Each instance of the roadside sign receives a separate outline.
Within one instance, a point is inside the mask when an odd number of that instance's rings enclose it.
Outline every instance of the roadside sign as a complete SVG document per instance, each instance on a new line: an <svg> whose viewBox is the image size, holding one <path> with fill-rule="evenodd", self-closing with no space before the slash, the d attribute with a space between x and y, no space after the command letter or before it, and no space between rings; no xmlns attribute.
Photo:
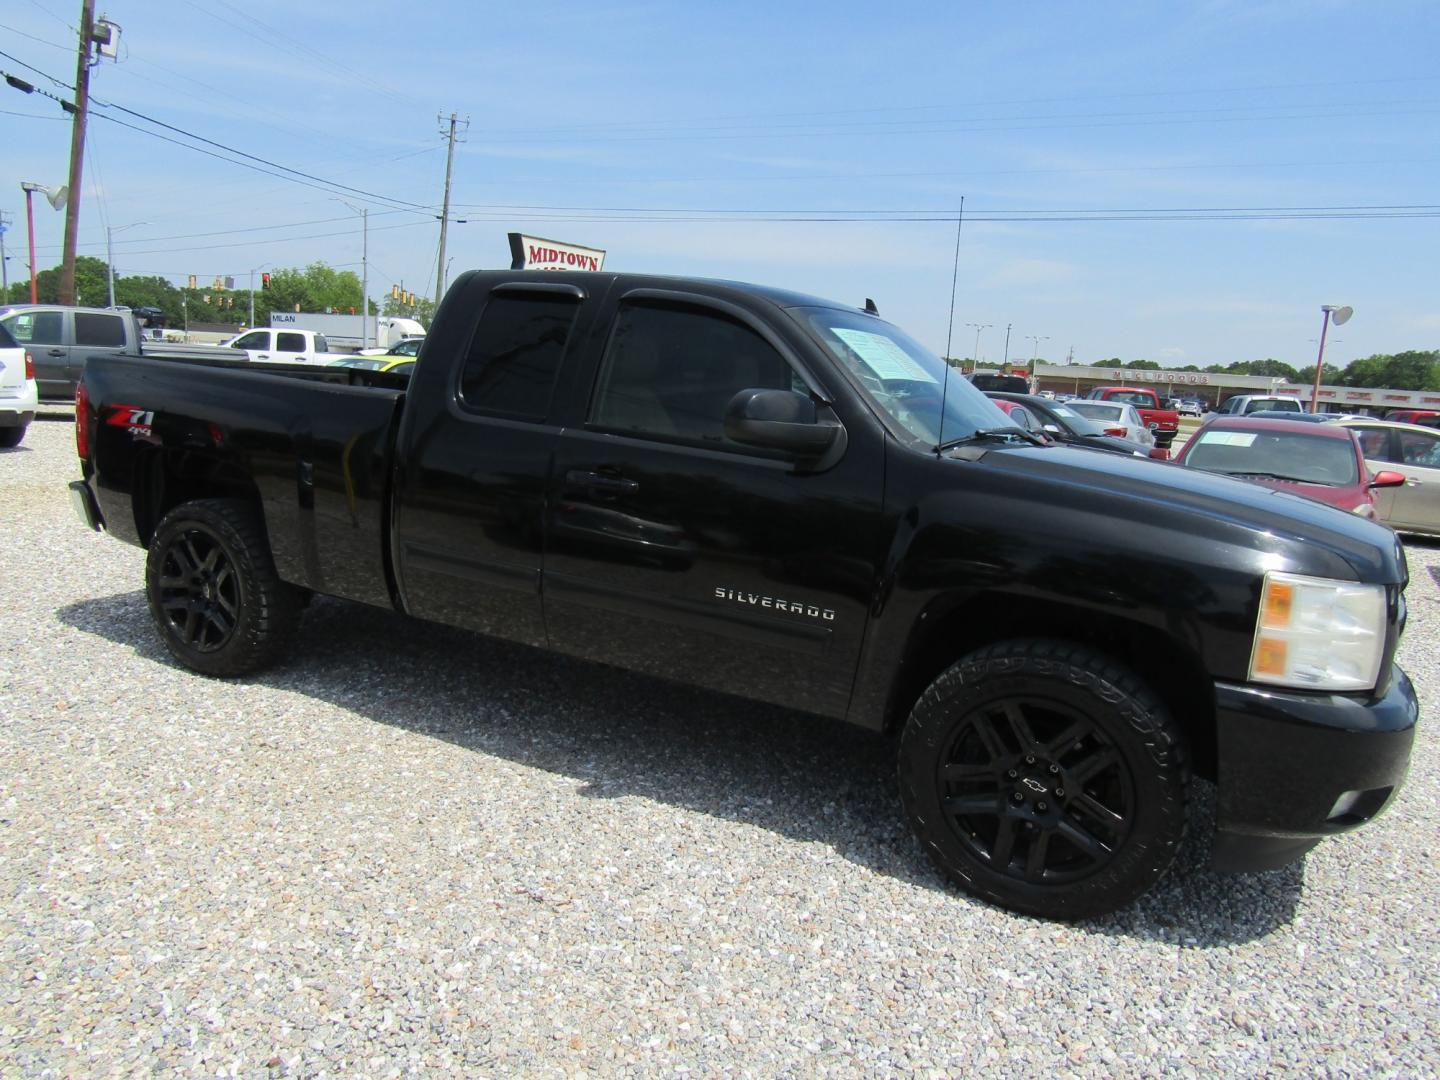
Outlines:
<svg viewBox="0 0 1440 1080"><path fill-rule="evenodd" d="M571 270L598 271L602 269L606 251L568 243L516 233L508 233L512 257L512 270Z"/></svg>

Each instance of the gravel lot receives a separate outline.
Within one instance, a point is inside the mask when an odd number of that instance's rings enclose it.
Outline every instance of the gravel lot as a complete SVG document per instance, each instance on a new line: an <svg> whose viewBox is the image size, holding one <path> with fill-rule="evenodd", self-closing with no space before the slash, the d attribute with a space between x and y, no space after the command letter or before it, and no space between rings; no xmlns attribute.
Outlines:
<svg viewBox="0 0 1440 1080"><path fill-rule="evenodd" d="M21 450L0 453L0 1001L0 1073L12 1076L172 1072L197 1075L601 1075L628 1072L713 1075L1230 1074L1420 1075L1440 1072L1440 790L1434 734L1423 730L1408 786L1390 813L1366 831L1323 844L1301 867L1245 878L1175 874L1132 911L1080 927L1032 922L971 901L939 882L901 822L887 743L819 720L586 665L333 601L316 601L294 663L252 681L213 682L178 669L152 634L141 590L142 551L85 531L72 515L63 483L77 475L71 425L58 413L34 424ZM1411 625L1400 655L1430 710L1440 695L1440 545L1412 545Z"/></svg>

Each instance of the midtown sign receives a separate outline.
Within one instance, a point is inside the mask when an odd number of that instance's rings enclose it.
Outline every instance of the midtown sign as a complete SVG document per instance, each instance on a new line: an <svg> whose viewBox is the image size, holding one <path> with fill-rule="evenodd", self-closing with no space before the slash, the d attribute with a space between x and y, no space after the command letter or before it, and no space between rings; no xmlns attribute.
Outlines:
<svg viewBox="0 0 1440 1080"><path fill-rule="evenodd" d="M512 270L569 270L598 271L602 269L606 251L517 233L508 233L512 257Z"/></svg>

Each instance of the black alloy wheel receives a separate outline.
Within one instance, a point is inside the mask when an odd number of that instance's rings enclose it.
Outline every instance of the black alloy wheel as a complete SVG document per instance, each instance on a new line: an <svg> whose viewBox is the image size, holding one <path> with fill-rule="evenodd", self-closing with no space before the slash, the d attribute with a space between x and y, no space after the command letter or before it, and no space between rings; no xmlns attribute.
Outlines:
<svg viewBox="0 0 1440 1080"><path fill-rule="evenodd" d="M1157 696L1133 673L1104 654L1079 644L1055 640L1012 640L978 649L943 672L918 700L901 735L899 762L901 794L908 817L927 853L946 876L971 894L1016 911L1049 918L1078 919L1109 913L1129 903L1157 882L1173 861L1186 831L1189 770L1181 729Z"/></svg>
<svg viewBox="0 0 1440 1080"><path fill-rule="evenodd" d="M278 579L258 505L235 499L205 499L181 504L164 516L151 539L146 567L146 591L152 617L169 652L188 668L210 676L236 676L269 666L282 655L297 628L305 592Z"/></svg>
<svg viewBox="0 0 1440 1080"><path fill-rule="evenodd" d="M162 554L158 584L160 608L169 625L168 629L185 645L203 653L214 652L227 642L236 629L242 602L238 577L233 563L218 539L209 530L193 527L173 535Z"/></svg>
<svg viewBox="0 0 1440 1080"><path fill-rule="evenodd" d="M940 756L938 782L945 789L943 807L968 848L994 870L1036 884L1059 884L1083 877L1104 865L1125 840L1134 822L1134 786L1116 747L1092 719L1061 702L1034 697L1005 699L970 713L956 729L949 748Z"/></svg>

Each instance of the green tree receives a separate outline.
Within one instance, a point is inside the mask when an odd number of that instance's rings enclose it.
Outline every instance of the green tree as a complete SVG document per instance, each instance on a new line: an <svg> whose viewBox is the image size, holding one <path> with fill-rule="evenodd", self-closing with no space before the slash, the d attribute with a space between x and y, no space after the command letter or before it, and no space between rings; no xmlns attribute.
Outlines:
<svg viewBox="0 0 1440 1080"><path fill-rule="evenodd" d="M1138 370L1160 370L1161 366L1158 362L1150 360L1138 359L1126 362L1122 365L1125 369Z"/></svg>
<svg viewBox="0 0 1440 1080"><path fill-rule="evenodd" d="M1254 376L1268 377L1272 378L1279 377L1291 381L1299 380L1300 375L1297 369L1286 363L1269 358L1263 360L1248 362L1245 373Z"/></svg>
<svg viewBox="0 0 1440 1080"><path fill-rule="evenodd" d="M390 317L403 317L415 319L428 329L432 325L435 307L434 301L417 295L415 304L408 305L393 297L387 296L380 313Z"/></svg>
<svg viewBox="0 0 1440 1080"><path fill-rule="evenodd" d="M1396 354L1378 354L1356 360L1347 366L1342 376L1342 385L1381 387L1400 390L1440 390L1440 351L1418 351L1412 350Z"/></svg>

